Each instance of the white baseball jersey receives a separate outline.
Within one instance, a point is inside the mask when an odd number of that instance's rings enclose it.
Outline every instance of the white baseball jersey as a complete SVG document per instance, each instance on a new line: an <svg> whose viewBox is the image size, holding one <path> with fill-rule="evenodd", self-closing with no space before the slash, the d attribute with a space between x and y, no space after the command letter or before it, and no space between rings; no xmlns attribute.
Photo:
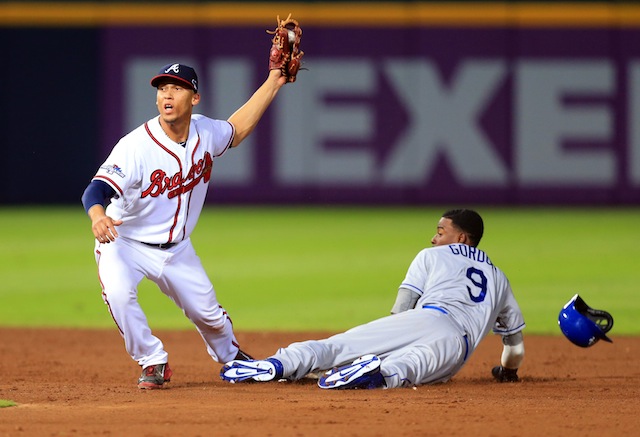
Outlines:
<svg viewBox="0 0 640 437"><path fill-rule="evenodd" d="M195 227L204 204L213 166L213 159L222 155L230 146L234 136L233 126L228 121L216 120L193 114L187 141L184 147L171 140L161 128L158 117L153 118L121 139L93 178L107 182L118 194L106 210L107 214L114 219L122 219L124 223L117 228L120 236L143 242L156 244L181 241L189 236Z"/></svg>
<svg viewBox="0 0 640 437"><path fill-rule="evenodd" d="M104 302L109 306L110 313L124 338L127 351L142 367L168 362L168 354L159 338L153 335L143 311L136 298L138 285L144 276L155 282L163 293L172 299L195 325L207 345L208 352L215 361L224 362L236 357L238 346L228 314L218 302L215 291L189 238L202 210L211 176L213 160L229 149L234 137L234 129L230 122L212 119L199 115L192 115L187 143L183 146L172 141L164 132L157 116L120 139L93 179L106 181L117 193L105 212L112 218L124 220L117 228L118 236L112 243L104 244L96 241L95 254ZM172 243L161 247L148 245Z"/></svg>
<svg viewBox="0 0 640 437"><path fill-rule="evenodd" d="M492 329L501 334L512 334L524 329L524 320L506 277L490 260L482 250L462 244L425 248L414 259L401 286L417 292L420 296L414 309L378 319L325 339L295 343L278 351L273 357L282 362L285 378L298 379L313 371L328 369L348 363L365 354L376 354L381 360L381 370L388 388L447 381L461 369L484 336Z"/></svg>

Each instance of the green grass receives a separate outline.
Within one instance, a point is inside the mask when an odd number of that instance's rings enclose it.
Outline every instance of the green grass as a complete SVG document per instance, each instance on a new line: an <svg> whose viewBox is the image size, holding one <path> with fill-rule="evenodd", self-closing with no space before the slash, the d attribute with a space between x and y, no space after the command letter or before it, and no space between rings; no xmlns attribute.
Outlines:
<svg viewBox="0 0 640 437"><path fill-rule="evenodd" d="M192 239L215 287L219 299L232 316L236 330L342 330L387 314L395 299L396 290L415 254L429 243L443 208L218 207L205 209ZM640 334L640 327L635 321L640 310L634 278L639 266L640 208L574 208L570 209L477 207L485 219L485 236L480 246L489 253L494 263L507 273L525 316L529 333L558 333L557 316L561 306L577 292L592 306L610 311L616 320L611 334ZM112 321L101 298L94 259L90 224L81 207L37 208L4 208L0 208L0 225L4 232L0 245L0 326L43 326L113 328ZM154 329L192 328L180 311L147 280L140 286L140 300Z"/></svg>
<svg viewBox="0 0 640 437"><path fill-rule="evenodd" d="M0 408L12 407L17 405L16 403L10 400L8 400L0 399Z"/></svg>

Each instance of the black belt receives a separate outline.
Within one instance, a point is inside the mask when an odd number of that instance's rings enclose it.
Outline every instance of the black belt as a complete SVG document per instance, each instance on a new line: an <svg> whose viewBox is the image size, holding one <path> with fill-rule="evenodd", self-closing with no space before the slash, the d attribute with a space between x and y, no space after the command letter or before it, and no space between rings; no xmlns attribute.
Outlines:
<svg viewBox="0 0 640 437"><path fill-rule="evenodd" d="M176 245L178 243L172 242L174 243L167 243L155 244L143 242L141 242L141 243L151 247L162 249L168 249Z"/></svg>

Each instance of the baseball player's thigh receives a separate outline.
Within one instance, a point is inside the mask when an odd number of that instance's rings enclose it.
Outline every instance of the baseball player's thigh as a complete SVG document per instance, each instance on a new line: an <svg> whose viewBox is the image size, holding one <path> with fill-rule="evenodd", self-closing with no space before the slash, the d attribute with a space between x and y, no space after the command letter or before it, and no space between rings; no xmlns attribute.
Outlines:
<svg viewBox="0 0 640 437"><path fill-rule="evenodd" d="M380 370L387 376L388 387L396 387L406 385L434 383L448 381L463 365L467 346L463 336L458 327L445 315L431 313L414 325L416 331L420 332L421 336L408 345L391 352L384 357Z"/></svg>
<svg viewBox="0 0 640 437"><path fill-rule="evenodd" d="M291 364L291 367L301 366L303 368L294 377L298 377L306 370L327 369L351 362L362 355L373 353L382 358L397 350L405 347L417 341L420 337L419 331L413 328L417 320L421 319L421 312L411 311L381 318L322 340L295 343L286 348L279 351L276 357Z"/></svg>
<svg viewBox="0 0 640 437"><path fill-rule="evenodd" d="M424 323L424 313L420 310L412 310L394 315L387 316L353 328L341 334L334 335L327 340L334 344L338 344L347 350L352 349L360 355L372 353L382 358L390 353L413 343L422 337L422 332L414 327L418 324Z"/></svg>
<svg viewBox="0 0 640 437"><path fill-rule="evenodd" d="M139 255L124 239L118 239L110 244L101 244L96 250L96 257L99 279L102 286L103 292L113 306L121 303L126 303L136 298L136 290L138 285L145 275L141 265L137 261Z"/></svg>
<svg viewBox="0 0 640 437"><path fill-rule="evenodd" d="M205 270L189 240L177 251L172 254L171 259L167 261L161 275L154 279L162 291L170 297L183 310L188 318L195 321L201 319L208 323L213 323L224 318L224 311L219 304L212 284Z"/></svg>

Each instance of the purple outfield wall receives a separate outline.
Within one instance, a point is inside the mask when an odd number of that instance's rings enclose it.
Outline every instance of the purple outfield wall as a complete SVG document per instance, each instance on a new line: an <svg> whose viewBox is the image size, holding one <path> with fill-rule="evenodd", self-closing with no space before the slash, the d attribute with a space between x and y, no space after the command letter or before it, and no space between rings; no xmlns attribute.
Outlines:
<svg viewBox="0 0 640 437"><path fill-rule="evenodd" d="M304 69L295 83L284 87L250 139L215 162L211 202L407 204L454 203L631 205L640 202L640 26L544 22L522 25L513 22L495 23L382 24L371 20L354 27L323 25L319 20L303 22ZM270 40L264 26L246 25L235 27L183 23L177 26L105 26L103 34L103 130L101 150L104 156L122 135L155 115L155 92L148 81L165 63L182 62L195 66L201 79L202 104L195 111L225 120L264 81Z"/></svg>

